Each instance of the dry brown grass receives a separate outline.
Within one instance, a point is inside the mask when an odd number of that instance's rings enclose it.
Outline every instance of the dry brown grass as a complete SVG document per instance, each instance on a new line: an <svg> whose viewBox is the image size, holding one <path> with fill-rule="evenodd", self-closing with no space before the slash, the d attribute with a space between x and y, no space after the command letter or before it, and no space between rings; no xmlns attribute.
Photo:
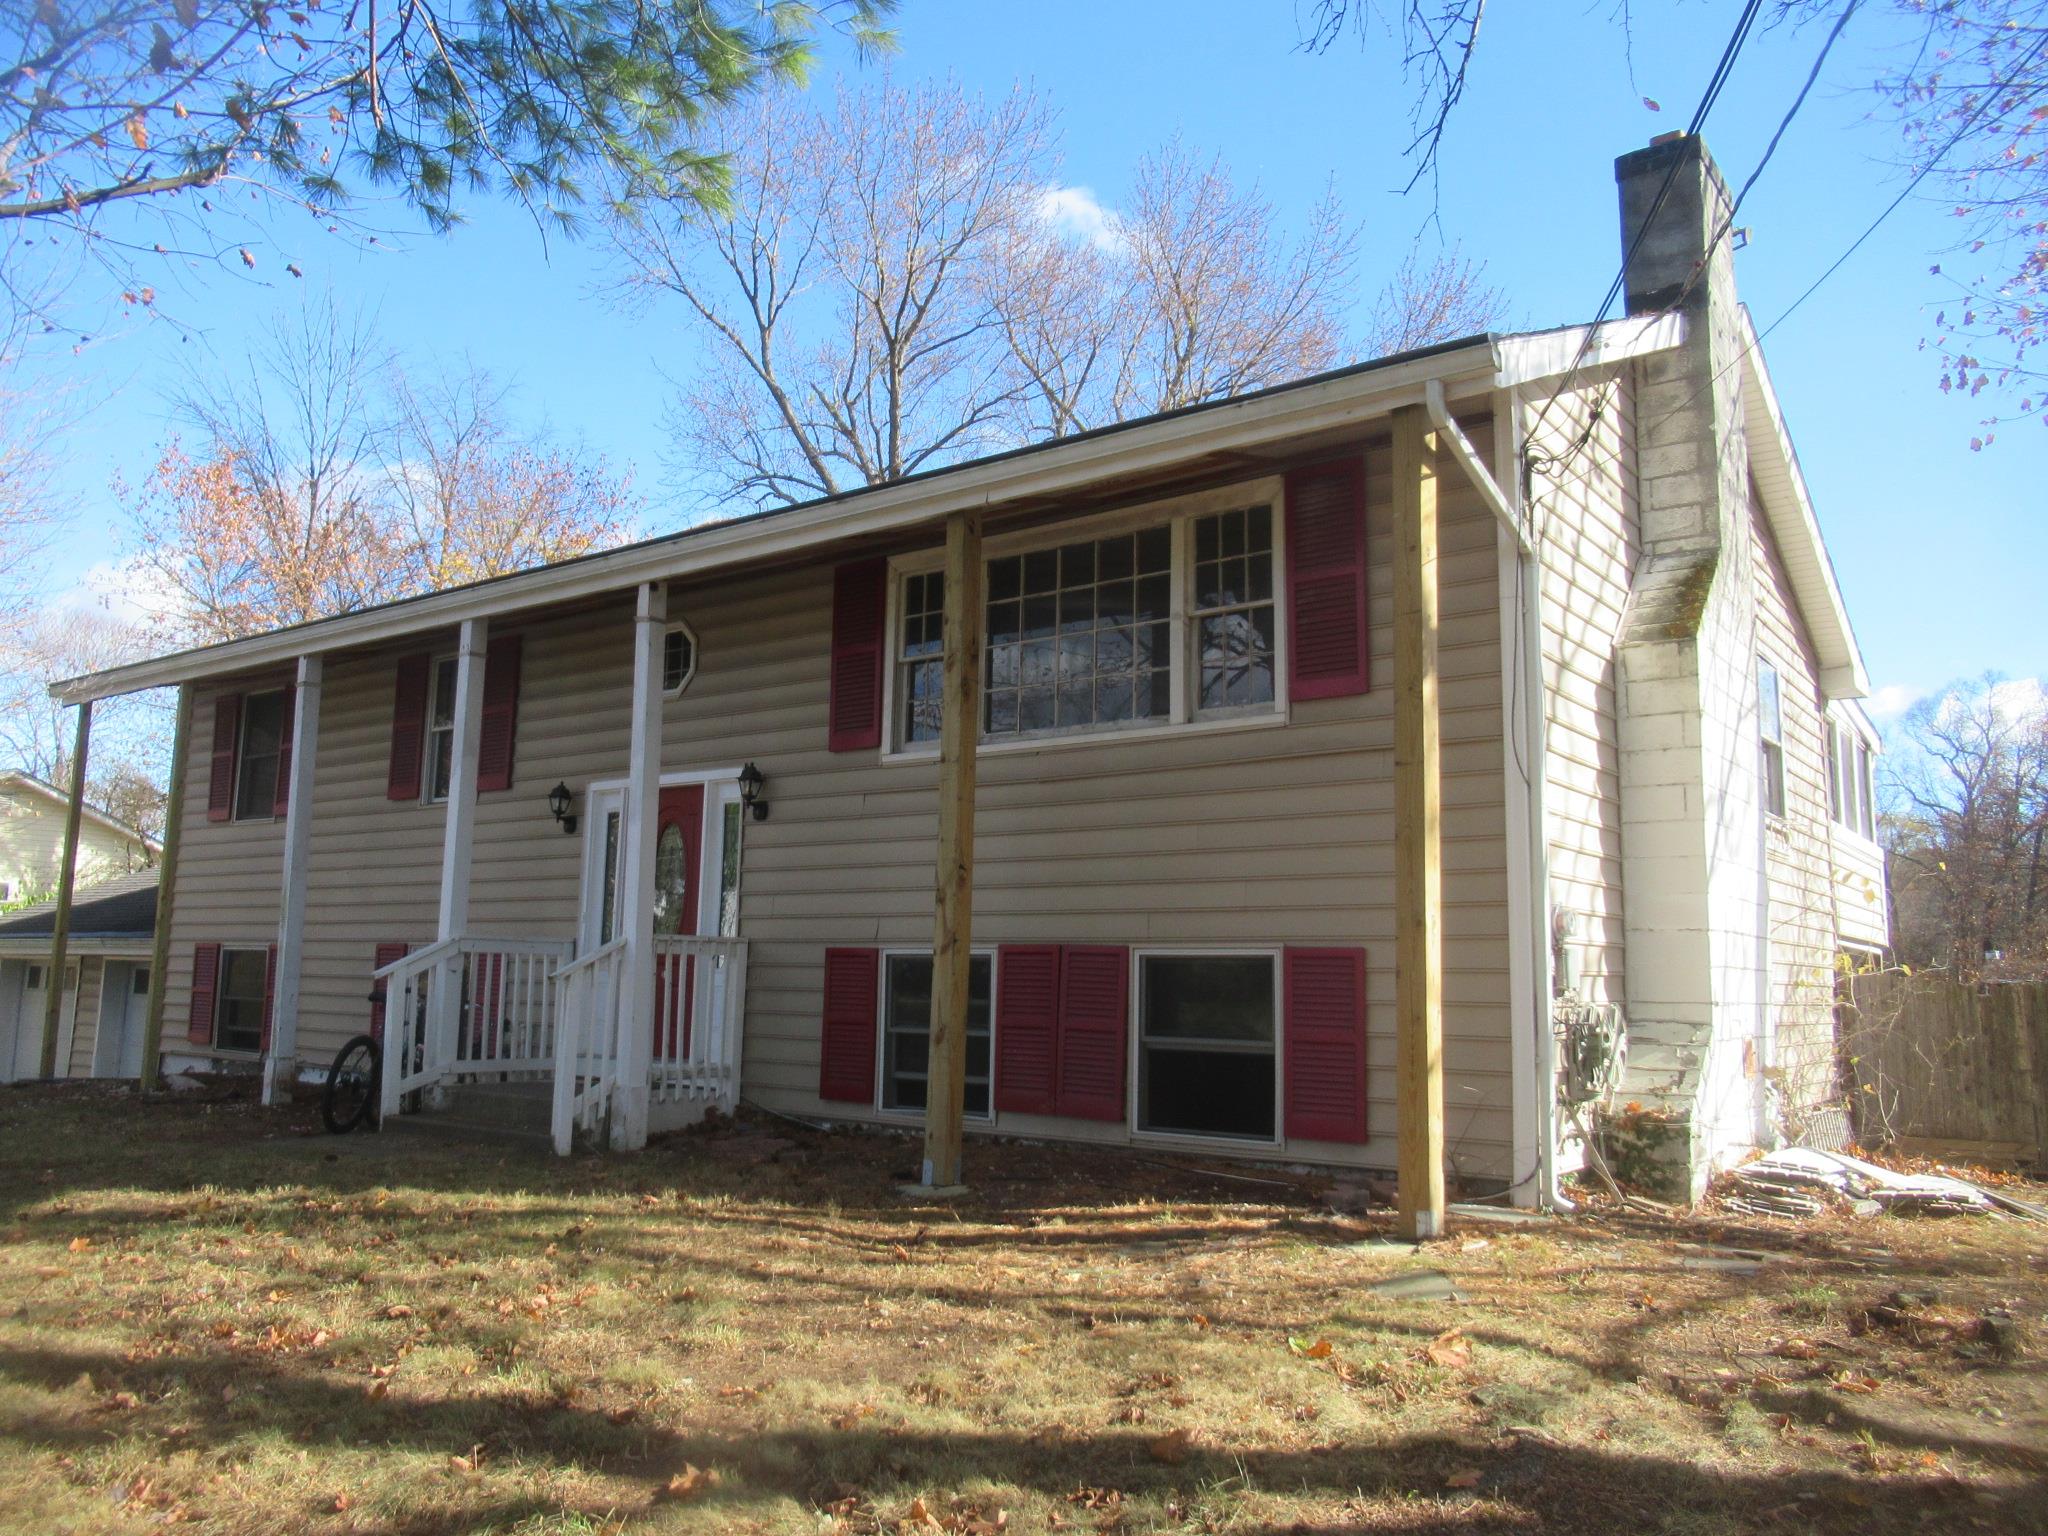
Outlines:
<svg viewBox="0 0 2048 1536"><path fill-rule="evenodd" d="M394 1136L333 1139L243 1105L146 1104L106 1088L0 1090L0 1525L9 1530L316 1532L838 1531L1615 1532L1646 1536L2047 1529L2048 1393L2036 1357L2001 1362L1971 1326L1985 1306L2009 1306L2038 1342L2048 1301L2048 1232L2007 1222L1461 1224L1421 1254L1383 1242L1380 1223L1330 1212L1318 1180L1237 1184L1112 1154L973 1144L968 1199L931 1206L895 1194L907 1142L764 1126L681 1138L636 1157L571 1161ZM1418 1265L1453 1273L1466 1304L1387 1300L1370 1283ZM1756 1276L1680 1267L1685 1244L1714 1240L1776 1254ZM1900 1289L1937 1292L1906 1324L1872 1322L1864 1309Z"/></svg>

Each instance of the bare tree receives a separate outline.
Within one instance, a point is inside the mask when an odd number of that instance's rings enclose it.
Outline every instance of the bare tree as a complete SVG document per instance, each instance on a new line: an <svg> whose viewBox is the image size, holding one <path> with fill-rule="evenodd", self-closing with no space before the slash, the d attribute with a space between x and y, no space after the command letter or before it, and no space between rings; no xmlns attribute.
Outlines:
<svg viewBox="0 0 2048 1536"><path fill-rule="evenodd" d="M1136 336L1116 389L1115 414L1123 418L1236 395L1329 367L1344 354L1345 337L1339 316L1357 260L1358 227L1347 222L1332 191L1310 211L1304 235L1290 244L1277 233L1276 211L1255 187L1238 190L1220 155L1201 163L1177 139L1139 163L1129 209L1119 220L1132 276Z"/></svg>
<svg viewBox="0 0 2048 1536"><path fill-rule="evenodd" d="M1484 283L1484 265L1466 260L1455 246L1425 263L1418 248L1412 248L1374 304L1367 334L1367 350L1371 355L1383 356L1485 332L1503 323L1507 307L1502 293Z"/></svg>
<svg viewBox="0 0 2048 1536"><path fill-rule="evenodd" d="M647 198L616 226L630 293L676 295L709 335L720 360L683 393L680 425L721 490L768 506L900 478L993 442L1012 400L1011 384L992 341L997 325L984 279L993 255L1029 219L1050 168L1052 120L1044 105L1022 91L987 101L950 82L903 89L886 82L862 91L839 90L828 107L792 95L770 100L728 123L717 142L733 169L728 212L703 224L694 203Z"/></svg>
<svg viewBox="0 0 2048 1536"><path fill-rule="evenodd" d="M418 380L396 373L390 385L393 418L389 483L404 547L404 582L413 589L434 590L565 559L622 541L630 529L627 484L612 477L601 460L589 460L514 430L507 412L509 390L484 371L471 367Z"/></svg>
<svg viewBox="0 0 2048 1536"><path fill-rule="evenodd" d="M505 411L505 392L480 372L408 383L362 318L344 318L330 305L315 305L262 351L247 374L193 387L182 410L199 441L192 451L174 437L141 488L123 492L135 528L140 568L170 597L169 639L217 641L329 615L602 547L626 536L627 492L603 467L514 432Z"/></svg>
<svg viewBox="0 0 2048 1536"><path fill-rule="evenodd" d="M1887 754L1886 840L1891 854L1898 948L1908 963L1950 966L1964 976L2040 977L2048 970L2048 716L2038 692L1988 676L1971 683L1959 683L1916 705L1901 721L1893 751Z"/></svg>

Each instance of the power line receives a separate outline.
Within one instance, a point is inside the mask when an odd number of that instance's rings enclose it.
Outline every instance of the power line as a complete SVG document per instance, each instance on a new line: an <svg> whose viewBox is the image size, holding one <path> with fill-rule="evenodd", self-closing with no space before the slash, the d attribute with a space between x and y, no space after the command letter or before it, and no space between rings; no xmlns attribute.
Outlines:
<svg viewBox="0 0 2048 1536"><path fill-rule="evenodd" d="M1626 250L1622 262L1557 389L1549 396L1528 433L1532 437L1540 430L1549 413L1583 365L1600 327L1625 286L1628 270L1669 195L1682 162L1675 156L1644 218ZM1685 136L1696 137L1702 129L1730 75L1760 9L1763 0L1747 0L1688 125ZM1589 439L1598 419L1598 409L1581 437L1581 445Z"/></svg>

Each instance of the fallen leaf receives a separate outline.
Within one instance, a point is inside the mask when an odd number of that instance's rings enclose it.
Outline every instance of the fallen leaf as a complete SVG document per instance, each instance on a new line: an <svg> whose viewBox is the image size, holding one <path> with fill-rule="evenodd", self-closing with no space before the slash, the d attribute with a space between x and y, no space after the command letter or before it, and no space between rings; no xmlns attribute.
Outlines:
<svg viewBox="0 0 2048 1536"><path fill-rule="evenodd" d="M413 1317L413 1309L410 1305L399 1303L387 1307L382 1315L386 1318L395 1320Z"/></svg>
<svg viewBox="0 0 2048 1536"><path fill-rule="evenodd" d="M1474 1468L1463 1468L1446 1477L1445 1487L1451 1489L1472 1489L1477 1487L1482 1479L1481 1470Z"/></svg>
<svg viewBox="0 0 2048 1536"><path fill-rule="evenodd" d="M1472 1352L1470 1342L1460 1329L1450 1329L1439 1335L1422 1349L1422 1357L1432 1364L1449 1369L1464 1369L1472 1364Z"/></svg>
<svg viewBox="0 0 2048 1536"><path fill-rule="evenodd" d="M687 1500L698 1496L718 1484L718 1474L714 1471L700 1468L690 1463L685 1463L683 1469L669 1479L665 1491L667 1497L677 1500Z"/></svg>
<svg viewBox="0 0 2048 1536"><path fill-rule="evenodd" d="M68 1246L69 1251L74 1253L88 1251L93 1247L93 1240L89 1237L82 1236L72 1239Z"/></svg>
<svg viewBox="0 0 2048 1536"><path fill-rule="evenodd" d="M1318 1360L1330 1357L1334 1347L1327 1338L1318 1338L1311 1343L1291 1336L1288 1341L1290 1350L1296 1355L1307 1359Z"/></svg>
<svg viewBox="0 0 2048 1536"><path fill-rule="evenodd" d="M607 1414L608 1421L615 1426L622 1426L631 1422L637 1417L638 1409L630 1405L610 1409Z"/></svg>
<svg viewBox="0 0 2048 1536"><path fill-rule="evenodd" d="M342 1513L347 1511L352 1507L353 1501L352 1496L344 1491L336 1494L330 1505L331 1512Z"/></svg>

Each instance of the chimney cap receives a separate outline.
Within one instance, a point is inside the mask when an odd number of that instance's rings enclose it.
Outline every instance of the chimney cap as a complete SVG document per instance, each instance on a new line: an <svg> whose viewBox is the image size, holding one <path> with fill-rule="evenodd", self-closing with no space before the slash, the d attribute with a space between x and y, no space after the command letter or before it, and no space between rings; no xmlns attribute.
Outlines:
<svg viewBox="0 0 2048 1536"><path fill-rule="evenodd" d="M1650 147L1657 147L1683 139L1686 135L1683 130L1674 129L1655 136L1650 140Z"/></svg>

